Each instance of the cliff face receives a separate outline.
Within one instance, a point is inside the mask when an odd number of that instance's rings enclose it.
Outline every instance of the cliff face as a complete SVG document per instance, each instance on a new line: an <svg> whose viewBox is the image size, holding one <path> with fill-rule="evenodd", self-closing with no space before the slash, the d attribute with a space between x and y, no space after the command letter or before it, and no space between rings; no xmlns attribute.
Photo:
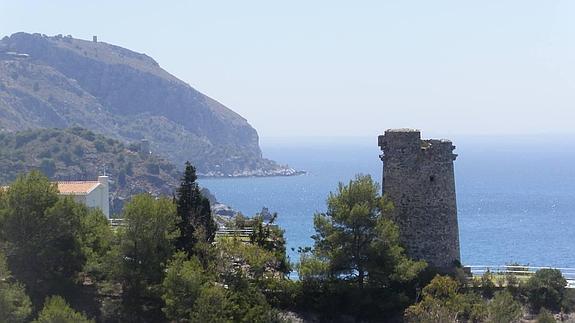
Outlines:
<svg viewBox="0 0 575 323"><path fill-rule="evenodd" d="M18 33L0 40L0 131L17 131L26 129L80 126L124 141L131 142L147 139L151 142L152 150L164 155L179 165L188 159L196 166L200 175L216 176L269 175L289 175L294 171L261 157L257 133L244 118L216 101L204 95L162 69L152 58L120 47L100 42L94 42L59 36L49 37L38 34Z"/></svg>

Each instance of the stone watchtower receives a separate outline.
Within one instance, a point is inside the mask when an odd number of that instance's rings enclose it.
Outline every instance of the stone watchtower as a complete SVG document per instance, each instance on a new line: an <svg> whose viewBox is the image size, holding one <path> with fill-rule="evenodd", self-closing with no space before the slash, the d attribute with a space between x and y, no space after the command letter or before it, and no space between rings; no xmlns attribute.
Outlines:
<svg viewBox="0 0 575 323"><path fill-rule="evenodd" d="M460 262L459 238L453 161L457 155L453 153L455 146L449 140L421 140L420 131L412 129L390 129L378 138L378 143L383 153L381 157L383 164L383 176L382 183L383 193L393 202L395 207L392 213L392 219L398 226L400 233L400 239L406 249L407 254L414 259L425 260L431 266L442 271L451 271L455 265Z"/></svg>

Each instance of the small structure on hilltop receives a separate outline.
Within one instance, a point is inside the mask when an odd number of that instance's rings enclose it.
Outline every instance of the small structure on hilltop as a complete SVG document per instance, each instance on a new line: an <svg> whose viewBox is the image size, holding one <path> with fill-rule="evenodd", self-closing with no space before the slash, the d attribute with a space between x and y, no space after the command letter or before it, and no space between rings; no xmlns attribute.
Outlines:
<svg viewBox="0 0 575 323"><path fill-rule="evenodd" d="M151 154L151 149L149 140L145 139L142 139L139 144L139 146L138 151L141 157L146 158Z"/></svg>
<svg viewBox="0 0 575 323"><path fill-rule="evenodd" d="M431 266L441 271L452 271L454 267L460 264L460 251L453 161L458 157L453 152L455 147L450 140L421 140L420 130L410 129L390 129L378 138L378 144L383 152L381 158L383 165L382 192L394 203L394 209L391 216L393 221L398 225L401 243L405 246L407 255L415 259L424 260Z"/></svg>
<svg viewBox="0 0 575 323"><path fill-rule="evenodd" d="M71 196L75 201L83 204L90 208L99 208L106 217L106 218L110 219L109 201L109 191L108 176L99 176L97 181L60 181L56 182L58 190L61 195Z"/></svg>

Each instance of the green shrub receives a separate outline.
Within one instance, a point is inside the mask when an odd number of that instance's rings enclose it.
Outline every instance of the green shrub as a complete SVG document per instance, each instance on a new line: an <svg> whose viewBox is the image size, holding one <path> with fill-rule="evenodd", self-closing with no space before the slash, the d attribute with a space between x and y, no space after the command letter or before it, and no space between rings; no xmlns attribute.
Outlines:
<svg viewBox="0 0 575 323"><path fill-rule="evenodd" d="M493 296L496 287L494 281L494 277L492 273L488 270L482 275L480 282L481 288L481 289L483 296L487 298L491 298Z"/></svg>
<svg viewBox="0 0 575 323"><path fill-rule="evenodd" d="M462 294L461 302L462 312L462 317L466 318L470 322L483 322L488 315L488 307L484 299L479 294L473 293L468 293Z"/></svg>
<svg viewBox="0 0 575 323"><path fill-rule="evenodd" d="M87 318L87 317L71 308L62 297L58 296L53 296L46 299L44 306L42 310L39 314L38 319L33 322L35 323L92 323L96 322Z"/></svg>
<svg viewBox="0 0 575 323"><path fill-rule="evenodd" d="M565 289L565 291L561 307L562 307L564 313L565 312L570 313L574 311L575 309L575 289L569 288L570 289Z"/></svg>
<svg viewBox="0 0 575 323"><path fill-rule="evenodd" d="M230 299L229 292L221 286L211 286L207 285L201 289L198 298L191 314L191 322L213 322L215 323L220 322L224 323L233 321L233 316L235 307L233 303Z"/></svg>
<svg viewBox="0 0 575 323"><path fill-rule="evenodd" d="M537 312L542 308L546 308L555 311L559 311L564 298L565 289L567 282L560 271L556 269L540 269L527 281L524 287L524 293L530 305L535 312Z"/></svg>
<svg viewBox="0 0 575 323"><path fill-rule="evenodd" d="M458 293L460 287L456 281L450 277L437 275L422 291L422 300L418 303L409 307L405 312L405 322L431 323L440 322L455 322L463 311L463 302L461 294Z"/></svg>
<svg viewBox="0 0 575 323"><path fill-rule="evenodd" d="M517 322L521 317L522 313L522 309L520 304L516 301L514 299L511 293L507 291L503 291L501 292L497 292L488 307L489 315L489 322L496 323L502 323Z"/></svg>
<svg viewBox="0 0 575 323"><path fill-rule="evenodd" d="M539 323L553 323L557 322L554 318L552 314L547 310L543 308L540 312L536 319L536 322Z"/></svg>
<svg viewBox="0 0 575 323"><path fill-rule="evenodd" d="M188 260L186 252L178 252L168 264L163 284L164 294L161 296L166 306L162 309L168 318L174 320L182 319L191 317L193 308L201 293L204 285L209 284L210 277L203 269L199 260L195 257Z"/></svg>

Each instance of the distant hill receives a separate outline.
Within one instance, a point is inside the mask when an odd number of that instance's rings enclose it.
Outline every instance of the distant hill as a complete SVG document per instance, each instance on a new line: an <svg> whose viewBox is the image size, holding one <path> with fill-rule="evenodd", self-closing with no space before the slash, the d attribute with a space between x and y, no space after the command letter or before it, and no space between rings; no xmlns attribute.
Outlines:
<svg viewBox="0 0 575 323"><path fill-rule="evenodd" d="M293 169L263 158L258 143L258 134L245 119L220 103L199 92L161 68L157 62L149 56L106 43L81 40L66 36L49 37L41 34L16 33L0 40L0 131L11 132L32 129L82 127L125 142L139 142L142 138L150 141L152 150L164 155L179 166L189 159L198 169L199 176L247 176L292 175L296 173Z"/></svg>
<svg viewBox="0 0 575 323"><path fill-rule="evenodd" d="M116 140L104 137L82 128L73 128L69 129L48 129L28 131L13 133L0 133L0 184L5 185L14 180L18 174L28 172L33 169L39 169L52 180L94 180L105 171L110 177L110 188L112 211L116 212L120 210L124 201L134 194L148 192L157 195L164 195L171 196L179 183L180 173L184 166L177 167L169 161L148 152L142 151L138 145L126 145ZM213 204L216 200L209 192L204 191Z"/></svg>

